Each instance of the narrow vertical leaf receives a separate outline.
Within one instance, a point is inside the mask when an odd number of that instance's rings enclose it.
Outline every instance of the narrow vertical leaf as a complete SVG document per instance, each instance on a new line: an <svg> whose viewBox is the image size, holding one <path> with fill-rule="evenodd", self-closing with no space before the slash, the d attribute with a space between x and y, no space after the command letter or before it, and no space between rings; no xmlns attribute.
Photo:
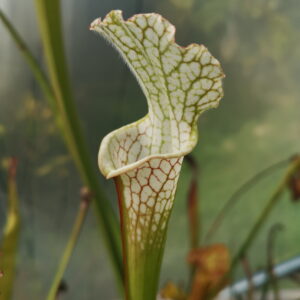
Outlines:
<svg viewBox="0 0 300 300"><path fill-rule="evenodd" d="M109 252L120 286L122 285L122 268L119 232L116 217L108 201L104 196L96 175L92 167L85 141L81 132L81 128L72 97L64 54L63 44L61 32L59 1L53 1L37 0L38 15L42 29L42 35L47 56L49 69L51 70L51 84L48 79L38 62L30 51L25 42L5 15L0 9L0 19L20 50L32 71L32 72L50 104L59 127L69 150L85 183L93 192L96 206L96 210ZM55 90L51 86L55 86Z"/></svg>
<svg viewBox="0 0 300 300"><path fill-rule="evenodd" d="M45 0L36 0L36 7L47 64L54 93L59 120L62 131L69 150L72 155L84 181L94 196L96 209L104 236L116 273L119 283L121 283L123 274L121 256L121 249L120 238L117 219L110 204L104 196L99 184L98 178L94 171L90 158L89 152L86 146L86 142L83 135L73 97L67 67L62 32L60 8L60 0L49 1Z"/></svg>
<svg viewBox="0 0 300 300"><path fill-rule="evenodd" d="M91 194L89 190L84 187L81 191L81 199L79 208L78 213L73 226L72 231L62 257L56 273L50 289L46 300L56 300L59 292L59 287L61 284L63 277L75 248L87 214L90 203L91 198Z"/></svg>
<svg viewBox="0 0 300 300"><path fill-rule="evenodd" d="M198 191L198 182L199 168L197 163L195 159L192 155L187 155L186 158L186 162L190 165L192 173L191 183L190 184L188 192L187 203L188 220L189 224L190 242L191 249L196 249L199 245L199 227L198 208L199 204L198 203L198 196L199 198Z"/></svg>
<svg viewBox="0 0 300 300"><path fill-rule="evenodd" d="M239 261L247 252L251 246L257 235L267 220L270 214L280 199L284 191L288 188L291 178L293 178L294 174L297 173L300 167L300 157L296 157L291 163L284 176L278 185L268 201L266 205L263 209L255 222L251 228L245 239L241 245L232 261L231 270L231 274L235 269Z"/></svg>
<svg viewBox="0 0 300 300"><path fill-rule="evenodd" d="M20 216L16 182L16 178L17 160L14 158L10 159L8 174L8 180L7 213L7 220L4 228L3 237L0 247L0 271L2 275L0 278L0 299L9 300L12 298L12 295L15 277L15 267L16 263L18 246L20 227Z"/></svg>

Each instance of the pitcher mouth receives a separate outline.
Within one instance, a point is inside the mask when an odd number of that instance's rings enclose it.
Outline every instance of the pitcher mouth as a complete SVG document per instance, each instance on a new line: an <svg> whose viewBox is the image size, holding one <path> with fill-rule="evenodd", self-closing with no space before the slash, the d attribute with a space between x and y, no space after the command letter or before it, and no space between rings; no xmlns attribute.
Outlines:
<svg viewBox="0 0 300 300"><path fill-rule="evenodd" d="M149 160L157 158L174 158L183 156L191 152L197 142L197 120L204 111L217 106L223 95L222 84L223 73L220 64L203 45L191 44L186 47L179 46L175 41L175 27L158 14L138 14L125 21L121 11L111 11L103 20L97 19L91 25L91 30L98 32L117 49L133 73L141 87L146 97L148 105L148 114L140 120L129 125L124 126L107 135L103 140L100 147L98 158L99 168L106 178L111 178L133 170ZM133 142L133 146L128 147L127 138Z"/></svg>
<svg viewBox="0 0 300 300"><path fill-rule="evenodd" d="M107 155L116 150L111 151L109 147L114 148L112 144L112 140L121 132L123 135L131 129L136 127L143 121L147 120L148 114L145 117L138 121L115 130L104 137L100 146L98 157L98 164L101 171L107 179L109 179L130 171L139 167L148 161L154 159L169 159L182 157L190 153L196 144L198 139L197 125L193 126L191 131L189 143L182 146L182 148L177 151L151 153L139 159L122 164L117 164L115 160L119 158L117 155L114 160L110 155L107 159Z"/></svg>

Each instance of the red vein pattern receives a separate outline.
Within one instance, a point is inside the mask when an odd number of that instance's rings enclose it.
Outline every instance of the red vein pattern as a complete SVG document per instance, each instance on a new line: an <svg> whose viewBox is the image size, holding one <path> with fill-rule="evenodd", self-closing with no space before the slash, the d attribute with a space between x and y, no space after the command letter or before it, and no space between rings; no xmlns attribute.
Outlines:
<svg viewBox="0 0 300 300"><path fill-rule="evenodd" d="M181 47L174 42L175 27L158 14L138 14L124 22L121 11L112 11L103 20L97 19L91 25L91 29L99 33L115 46L128 65L138 81L147 99L148 113L144 118L111 132L103 140L100 147L98 159L101 172L108 178L115 177L119 198L124 257L127 300L151 300L155 297L168 220L172 207L183 157L192 151L197 142L197 121L201 113L218 105L223 94L222 85L223 73L219 63L203 45L192 44L186 47Z"/></svg>
<svg viewBox="0 0 300 300"><path fill-rule="evenodd" d="M146 244L161 247L164 240L163 233L166 227L172 206L175 194L178 177L181 168L182 158L164 159L156 158L146 162L137 168L119 176L123 185L122 194L124 201L125 209L124 213L128 221L125 226L131 242L137 243L141 249L145 248Z"/></svg>
<svg viewBox="0 0 300 300"><path fill-rule="evenodd" d="M123 20L121 11L112 11L103 20L97 19L91 25L91 29L99 33L114 45L128 65L137 79L147 99L149 111L144 118L114 131L105 137L101 145L99 153L99 166L103 174L108 178L114 177L131 169L151 158L157 156L170 158L184 156L192 150L197 141L197 121L201 113L210 108L218 106L220 100L223 94L222 83L223 73L219 63L203 45L192 44L186 47L181 47L174 42L175 27L158 14L142 14L136 15L126 21Z"/></svg>

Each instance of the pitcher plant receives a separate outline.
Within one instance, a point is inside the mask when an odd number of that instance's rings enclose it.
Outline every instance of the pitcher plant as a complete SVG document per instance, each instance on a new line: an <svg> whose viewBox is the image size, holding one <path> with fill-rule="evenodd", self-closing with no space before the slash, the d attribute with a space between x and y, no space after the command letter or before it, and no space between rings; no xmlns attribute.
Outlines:
<svg viewBox="0 0 300 300"><path fill-rule="evenodd" d="M184 156L192 151L197 142L197 121L200 115L209 108L217 107L223 95L222 84L223 73L219 63L203 45L193 44L183 48L174 41L175 27L158 14L152 13L135 15L127 21L123 20L121 11L117 10L109 13L103 20L97 18L91 25L91 30L98 32L116 48L135 76L146 97L148 106L148 114L139 120L114 131L107 135L101 143L98 159L101 172L107 179L114 178L118 195L121 225L126 296L127 300L153 300L156 296L160 270L168 223L173 204L179 174Z"/></svg>

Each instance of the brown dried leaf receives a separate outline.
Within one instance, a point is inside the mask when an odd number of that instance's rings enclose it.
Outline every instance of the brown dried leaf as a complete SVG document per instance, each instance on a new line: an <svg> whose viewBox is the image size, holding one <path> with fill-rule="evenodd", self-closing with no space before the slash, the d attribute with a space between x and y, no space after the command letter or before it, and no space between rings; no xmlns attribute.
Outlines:
<svg viewBox="0 0 300 300"><path fill-rule="evenodd" d="M187 299L187 295L186 295L181 287L177 285L172 282L167 282L160 292L160 296L164 299L181 300L185 300Z"/></svg>
<svg viewBox="0 0 300 300"><path fill-rule="evenodd" d="M230 260L228 248L222 244L216 244L214 245L205 247L194 250L191 251L188 257L188 262L196 266L196 271L194 277L192 286L191 293L188 299L191 300L196 300L207 299L208 296L214 294L222 288L224 284L224 277L229 270L230 266Z"/></svg>
<svg viewBox="0 0 300 300"><path fill-rule="evenodd" d="M292 199L295 202L300 201L300 169L296 171L290 179L289 182L289 188L291 193Z"/></svg>

